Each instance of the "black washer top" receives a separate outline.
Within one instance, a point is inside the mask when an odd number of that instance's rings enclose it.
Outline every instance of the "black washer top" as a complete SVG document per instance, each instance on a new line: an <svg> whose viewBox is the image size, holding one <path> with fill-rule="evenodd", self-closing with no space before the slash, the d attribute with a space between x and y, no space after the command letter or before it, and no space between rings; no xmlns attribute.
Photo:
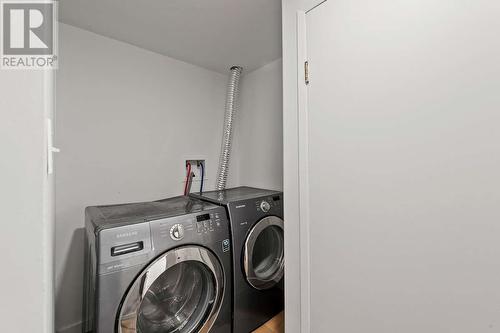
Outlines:
<svg viewBox="0 0 500 333"><path fill-rule="evenodd" d="M198 213L217 208L215 205L197 199L184 196L176 197L156 201L133 203L86 207L86 213L90 218L95 229L100 229L123 224L129 224L154 220L194 213Z"/></svg>
<svg viewBox="0 0 500 333"><path fill-rule="evenodd" d="M272 190L261 189L243 186L224 190L220 191L215 191L205 192L201 195L194 193L190 196L197 198L210 201L210 202L217 203L222 205L226 205L232 202L236 202L240 201L268 196L279 195L281 194L281 192Z"/></svg>

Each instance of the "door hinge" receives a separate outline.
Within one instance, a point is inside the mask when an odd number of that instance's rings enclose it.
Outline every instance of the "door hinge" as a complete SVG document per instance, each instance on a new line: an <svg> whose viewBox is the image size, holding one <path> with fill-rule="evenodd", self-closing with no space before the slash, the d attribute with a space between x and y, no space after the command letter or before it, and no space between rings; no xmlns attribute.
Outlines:
<svg viewBox="0 0 500 333"><path fill-rule="evenodd" d="M308 61L305 61L304 66L304 72L305 84L308 85L309 85L309 66Z"/></svg>

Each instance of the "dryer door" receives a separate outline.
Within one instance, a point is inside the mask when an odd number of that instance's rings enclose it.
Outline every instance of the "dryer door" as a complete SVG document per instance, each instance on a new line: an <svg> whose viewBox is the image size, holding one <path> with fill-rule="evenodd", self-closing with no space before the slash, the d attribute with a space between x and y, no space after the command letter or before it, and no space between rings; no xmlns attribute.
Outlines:
<svg viewBox="0 0 500 333"><path fill-rule="evenodd" d="M245 243L243 254L243 264L246 277L249 284L255 288L261 290L272 288L281 280L284 274L284 245L283 220L275 216L269 216L256 223L249 233Z"/></svg>
<svg viewBox="0 0 500 333"><path fill-rule="evenodd" d="M167 252L158 258L141 273L132 285L125 297L118 318L117 329L119 333L191 333L196 332L205 333L209 331L218 315L221 306L224 289L224 277L221 265L215 255L205 248L196 246L187 246L178 248Z"/></svg>

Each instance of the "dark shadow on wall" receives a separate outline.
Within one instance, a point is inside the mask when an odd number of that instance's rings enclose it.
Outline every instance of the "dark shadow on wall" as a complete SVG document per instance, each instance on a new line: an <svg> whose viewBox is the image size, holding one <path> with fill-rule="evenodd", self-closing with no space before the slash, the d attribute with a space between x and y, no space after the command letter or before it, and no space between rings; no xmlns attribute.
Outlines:
<svg viewBox="0 0 500 333"><path fill-rule="evenodd" d="M58 290L56 290L56 323L67 322L65 318L68 314L64 308L72 309L72 314L76 305L80 307L80 313L83 313L83 291L84 269L84 255L85 227L74 230L68 255L65 263ZM82 319L80 317L79 321L73 323L69 326L65 327L58 327L58 333L66 333L81 332L81 323Z"/></svg>

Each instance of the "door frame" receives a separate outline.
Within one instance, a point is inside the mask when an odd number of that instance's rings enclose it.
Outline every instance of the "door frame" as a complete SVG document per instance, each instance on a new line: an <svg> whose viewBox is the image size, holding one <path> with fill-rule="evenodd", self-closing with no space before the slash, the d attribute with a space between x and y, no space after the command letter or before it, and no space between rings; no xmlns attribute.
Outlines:
<svg viewBox="0 0 500 333"><path fill-rule="evenodd" d="M306 13L327 0L282 0L283 22L283 101L284 163L284 192L286 199L284 203L284 214L287 225L285 229L285 328L288 333L310 333L310 303L309 232L310 226L309 217L308 171L307 158L308 154L307 131L308 127L307 104L307 89L304 79L304 63L306 59Z"/></svg>
<svg viewBox="0 0 500 333"><path fill-rule="evenodd" d="M56 75L55 70L43 70L44 120L44 145L43 164L47 168L44 170L43 189L43 225L42 227L43 233L42 237L43 241L43 282L45 287L44 294L44 321L43 328L47 333L55 331L55 231L56 227L55 222L55 178L54 173L50 171L49 163L51 163L53 169L53 153L57 151L49 147L55 136L56 98Z"/></svg>

